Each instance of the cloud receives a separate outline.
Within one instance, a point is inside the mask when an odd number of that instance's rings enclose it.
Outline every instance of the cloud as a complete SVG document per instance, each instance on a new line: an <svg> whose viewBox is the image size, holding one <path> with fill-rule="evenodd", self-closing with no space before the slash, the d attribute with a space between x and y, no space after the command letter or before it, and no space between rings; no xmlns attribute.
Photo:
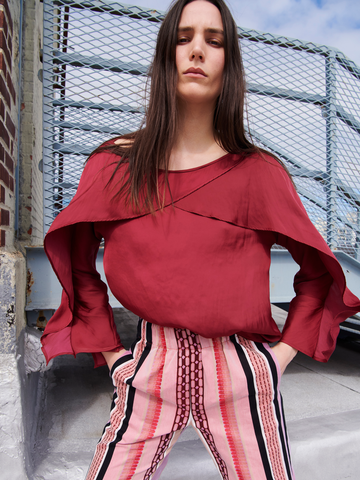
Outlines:
<svg viewBox="0 0 360 480"><path fill-rule="evenodd" d="M312 42L335 47L342 51L360 66L360 2L356 0L276 0L270 2L266 0L253 0L249 2L234 0L229 0L229 4L236 21L240 26L299 39Z"/></svg>
<svg viewBox="0 0 360 480"><path fill-rule="evenodd" d="M340 50L352 60L360 66L360 0L250 0L226 0L238 25L244 27L286 36L320 44L334 47ZM133 3L139 6L165 11L170 6L171 0L134 0Z"/></svg>
<svg viewBox="0 0 360 480"><path fill-rule="evenodd" d="M249 1L243 0L228 0L228 4L238 25L245 27L298 39L335 47L339 49L352 60L360 66L360 0L253 0ZM170 4L170 0L134 0L134 3L145 8L152 8L164 11Z"/></svg>

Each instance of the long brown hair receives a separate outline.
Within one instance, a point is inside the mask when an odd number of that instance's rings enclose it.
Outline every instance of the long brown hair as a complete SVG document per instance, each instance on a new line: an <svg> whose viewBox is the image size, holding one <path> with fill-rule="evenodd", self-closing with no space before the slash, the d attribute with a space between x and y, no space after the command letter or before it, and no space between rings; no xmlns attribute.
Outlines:
<svg viewBox="0 0 360 480"><path fill-rule="evenodd" d="M177 75L176 60L177 32L183 8L194 0L178 0L173 2L159 30L154 57L149 73L150 83L149 102L142 125L138 131L118 137L125 141L121 144L105 144L96 149L91 156L106 149L120 157L111 179L112 180L121 164L127 163L129 175L126 182L120 182L115 196L124 195L135 209L145 207L154 212L154 200L160 208L163 203L163 192L159 191L158 182L159 169L165 169L165 190L167 178L169 158L175 140L178 122L176 102ZM224 44L225 62L222 89L216 104L213 123L215 141L227 152L248 155L255 152L265 152L250 141L245 132L244 117L246 87L245 76L235 22L228 8L223 0L206 0L217 7L221 15L224 29Z"/></svg>

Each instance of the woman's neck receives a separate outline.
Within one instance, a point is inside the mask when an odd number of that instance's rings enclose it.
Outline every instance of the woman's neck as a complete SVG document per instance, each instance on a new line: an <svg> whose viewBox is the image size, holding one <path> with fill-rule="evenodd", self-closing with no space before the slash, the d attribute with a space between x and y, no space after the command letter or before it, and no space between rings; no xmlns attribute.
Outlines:
<svg viewBox="0 0 360 480"><path fill-rule="evenodd" d="M170 156L169 167L170 170L179 170L197 167L208 163L220 157L226 153L216 142L214 138L213 124L214 106L200 104L184 105L179 102L178 109L179 118L177 136Z"/></svg>

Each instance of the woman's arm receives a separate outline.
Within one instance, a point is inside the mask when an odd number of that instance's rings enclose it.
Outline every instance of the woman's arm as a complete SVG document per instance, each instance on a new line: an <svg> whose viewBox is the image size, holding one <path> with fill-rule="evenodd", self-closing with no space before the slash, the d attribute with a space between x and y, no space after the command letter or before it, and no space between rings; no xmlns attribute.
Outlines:
<svg viewBox="0 0 360 480"><path fill-rule="evenodd" d="M281 374L283 374L286 368L290 362L291 362L298 352L296 349L290 346L285 343L280 341L275 345L272 349L279 363L281 371Z"/></svg>
<svg viewBox="0 0 360 480"><path fill-rule="evenodd" d="M108 367L110 371L112 367L116 360L126 351L125 348L121 347L119 351L115 352L102 352L102 354L104 357L108 366Z"/></svg>

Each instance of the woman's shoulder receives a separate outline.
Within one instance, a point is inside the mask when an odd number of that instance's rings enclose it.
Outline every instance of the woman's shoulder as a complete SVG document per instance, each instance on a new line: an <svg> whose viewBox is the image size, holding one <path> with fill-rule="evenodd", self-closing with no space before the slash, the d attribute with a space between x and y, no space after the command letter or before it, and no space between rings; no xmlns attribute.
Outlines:
<svg viewBox="0 0 360 480"><path fill-rule="evenodd" d="M290 174L288 172L285 165L278 159L265 151L256 151L244 156L239 163L234 173L237 172L239 176L247 178L247 182L255 183L259 188L261 184L266 189L278 184L288 187L289 185L293 186Z"/></svg>
<svg viewBox="0 0 360 480"><path fill-rule="evenodd" d="M245 163L255 169L260 169L264 168L267 169L271 169L275 168L286 173L286 169L282 161L270 153L264 150L260 150L258 151L252 152L244 157Z"/></svg>
<svg viewBox="0 0 360 480"><path fill-rule="evenodd" d="M87 160L85 164L81 180L92 179L101 174L108 176L110 172L112 173L116 170L123 175L127 168L127 162L122 160L121 152L117 151L116 145L129 144L128 140L118 142L116 138L100 145L99 147L94 150Z"/></svg>

